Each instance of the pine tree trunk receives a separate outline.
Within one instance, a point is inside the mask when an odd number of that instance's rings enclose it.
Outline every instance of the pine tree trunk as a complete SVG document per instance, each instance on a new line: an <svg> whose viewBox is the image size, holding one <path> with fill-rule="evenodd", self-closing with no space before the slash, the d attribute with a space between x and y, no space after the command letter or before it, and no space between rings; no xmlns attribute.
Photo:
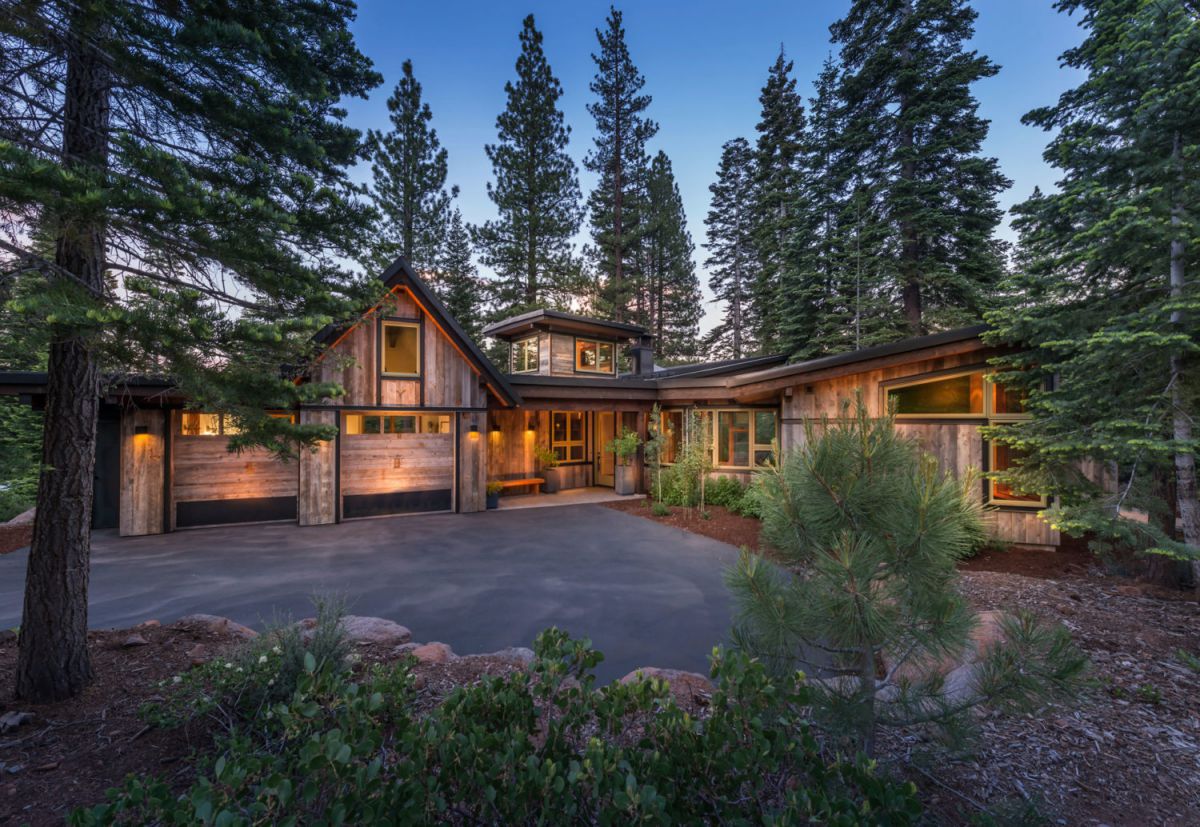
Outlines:
<svg viewBox="0 0 1200 827"><path fill-rule="evenodd" d="M1200 554L1200 507L1198 503L1195 458L1193 452L1180 450L1174 455L1176 508L1181 525L1183 541ZM1193 437L1192 420L1189 411L1185 409L1186 401L1184 390L1184 359L1181 353L1173 353L1170 362L1173 438L1177 446L1190 445ZM1170 244L1170 297L1176 301L1182 300L1186 288L1185 249L1186 245L1182 235L1183 205L1177 202L1173 205L1171 222L1176 234ZM1200 590L1200 558L1191 561L1191 585ZM1176 309L1171 314L1172 327L1182 330L1184 325L1182 310ZM1173 153L1177 166L1180 160L1181 136L1176 132Z"/></svg>
<svg viewBox="0 0 1200 827"><path fill-rule="evenodd" d="M35 702L58 701L78 693L93 677L87 646L87 623L91 517L99 389L99 366L84 335L62 327L53 330L49 358L41 472L37 500L37 515L28 562L15 686L16 697ZM64 165L90 175L108 165L109 75L96 43L98 33L92 19L94 8L75 6L68 43L63 142ZM86 206L79 214L57 216L56 264L61 272L54 277L68 280L96 295L103 290L104 258L104 229L102 220Z"/></svg>

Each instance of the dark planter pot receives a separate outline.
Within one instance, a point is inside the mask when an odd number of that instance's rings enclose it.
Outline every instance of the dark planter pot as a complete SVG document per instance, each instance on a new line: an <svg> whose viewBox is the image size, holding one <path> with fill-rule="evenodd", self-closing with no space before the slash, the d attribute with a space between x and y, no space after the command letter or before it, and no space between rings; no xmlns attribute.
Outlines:
<svg viewBox="0 0 1200 827"><path fill-rule="evenodd" d="M541 476L545 481L542 487L544 493L549 494L556 493L562 489L561 480L561 469L557 467L542 469Z"/></svg>
<svg viewBox="0 0 1200 827"><path fill-rule="evenodd" d="M614 489L617 494L622 495L630 495L636 493L637 483L637 470L635 466L631 465L618 465L615 469Z"/></svg>
<svg viewBox="0 0 1200 827"><path fill-rule="evenodd" d="M488 493L486 496L486 509L498 509L499 507L500 496L499 491L495 493Z"/></svg>

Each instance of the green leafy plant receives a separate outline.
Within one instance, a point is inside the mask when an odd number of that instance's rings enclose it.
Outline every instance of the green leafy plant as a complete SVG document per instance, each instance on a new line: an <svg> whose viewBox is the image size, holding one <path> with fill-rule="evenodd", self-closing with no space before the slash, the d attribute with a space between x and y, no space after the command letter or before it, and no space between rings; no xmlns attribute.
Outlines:
<svg viewBox="0 0 1200 827"><path fill-rule="evenodd" d="M1200 674L1200 658L1182 649L1178 649L1176 654L1179 661L1187 668L1196 673Z"/></svg>
<svg viewBox="0 0 1200 827"><path fill-rule="evenodd" d="M489 481L486 486L486 493L490 496L494 496L500 494L504 489L504 484L500 481Z"/></svg>
<svg viewBox="0 0 1200 827"><path fill-rule="evenodd" d="M746 551L727 577L738 606L734 642L782 672L801 666L826 678L814 686L814 719L870 756L880 726L930 725L944 736L960 737L970 722L969 710L981 703L1028 709L1047 698L1071 696L1085 663L1062 626L1045 626L1026 613L1002 618L997 629L999 640L980 653L978 662L953 675L939 668L943 662L964 660L977 619L957 589L956 563L984 534L972 480L960 481L939 470L935 459L922 453L914 441L897 433L892 418L871 419L860 396L853 407L846 405L839 420L808 427L804 445L788 455L780 466L763 470L758 478L764 537L785 561L788 572Z"/></svg>
<svg viewBox="0 0 1200 827"><path fill-rule="evenodd" d="M654 516L661 517L669 516L671 513L670 507L663 503L658 501L653 503L651 510Z"/></svg>
<svg viewBox="0 0 1200 827"><path fill-rule="evenodd" d="M182 795L164 779L132 777L98 806L71 814L72 825L308 823L500 823L504 824L747 823L912 824L921 814L914 787L878 776L872 763L829 761L821 751L803 716L811 691L799 675L776 679L740 652L713 652L714 691L704 718L695 718L676 706L664 682L652 679L597 687L592 671L603 656L553 628L539 636L530 670L487 677L452 692L440 706L419 715L412 711L413 683L408 660L353 676L308 657L295 691L222 740L213 761L200 766L190 789Z"/></svg>
<svg viewBox="0 0 1200 827"><path fill-rule="evenodd" d="M609 441L606 446L605 450L614 453L619 464L623 466L631 465L642 443L641 439L636 431L623 427L621 435Z"/></svg>
<svg viewBox="0 0 1200 827"><path fill-rule="evenodd" d="M647 438L644 445L646 462L650 465L653 483L654 499L658 501L662 501L662 456L668 445L671 437L670 423L667 423L665 430L659 404L655 403L651 410L647 432Z"/></svg>
<svg viewBox="0 0 1200 827"><path fill-rule="evenodd" d="M553 450L542 445L536 445L534 449L534 456L539 466L544 469L549 469L556 468L560 463L560 459Z"/></svg>

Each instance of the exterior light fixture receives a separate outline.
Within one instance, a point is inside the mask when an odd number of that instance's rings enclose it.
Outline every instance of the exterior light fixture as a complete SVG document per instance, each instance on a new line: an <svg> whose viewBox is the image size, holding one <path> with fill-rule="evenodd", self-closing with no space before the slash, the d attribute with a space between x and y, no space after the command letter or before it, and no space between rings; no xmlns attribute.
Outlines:
<svg viewBox="0 0 1200 827"><path fill-rule="evenodd" d="M134 428L134 435L149 435L149 425L136 425Z"/></svg>
<svg viewBox="0 0 1200 827"><path fill-rule="evenodd" d="M477 440L479 437L479 427L477 423L472 423L469 427L468 437L473 440Z"/></svg>

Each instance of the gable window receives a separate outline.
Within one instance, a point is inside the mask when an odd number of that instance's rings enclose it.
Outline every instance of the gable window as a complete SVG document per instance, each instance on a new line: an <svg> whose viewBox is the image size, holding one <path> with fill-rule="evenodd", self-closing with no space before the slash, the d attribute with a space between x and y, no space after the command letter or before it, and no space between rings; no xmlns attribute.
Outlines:
<svg viewBox="0 0 1200 827"><path fill-rule="evenodd" d="M576 338L576 370L582 372L605 373L613 373L615 368L614 349L613 343L596 340Z"/></svg>
<svg viewBox="0 0 1200 827"><path fill-rule="evenodd" d="M576 462L583 461L585 456L584 425L583 413L576 411L570 412L552 412L551 448L560 461L567 462Z"/></svg>
<svg viewBox="0 0 1200 827"><path fill-rule="evenodd" d="M382 325L381 348L382 352L381 356L382 374L387 376L416 377L420 375L420 326L415 323L389 322L385 321Z"/></svg>
<svg viewBox="0 0 1200 827"><path fill-rule="evenodd" d="M538 336L533 336L513 342L512 347L512 372L517 373L533 372L539 370L539 359L540 353Z"/></svg>

